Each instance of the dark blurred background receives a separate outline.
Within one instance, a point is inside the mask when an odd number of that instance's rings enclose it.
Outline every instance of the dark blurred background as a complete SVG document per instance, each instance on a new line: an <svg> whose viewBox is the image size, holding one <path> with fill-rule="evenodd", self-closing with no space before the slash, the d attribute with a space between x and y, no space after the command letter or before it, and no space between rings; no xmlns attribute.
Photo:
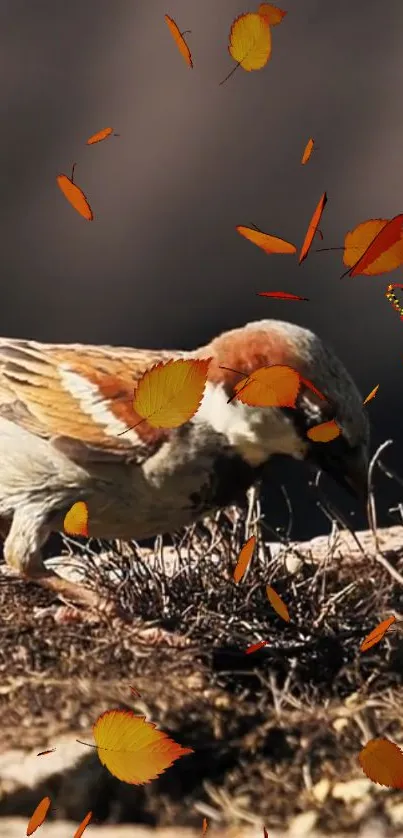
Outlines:
<svg viewBox="0 0 403 838"><path fill-rule="evenodd" d="M77 341L188 349L204 343L220 331L266 316L293 320L316 331L332 345L355 378L364 397L379 382L378 397L367 407L373 421L373 448L388 437L396 440L383 458L399 472L403 450L401 438L403 324L383 296L388 282L401 281L401 271L379 277L338 280L344 269L341 252L311 254L300 268L294 256L268 256L236 234L235 225L253 223L300 246L313 210L324 189L329 198L321 226L325 246L342 246L346 231L372 216L390 218L403 210L402 2L282 0L288 15L273 31L273 55L264 70L248 73L240 67L223 87L218 85L234 65L226 49L231 22L240 13L258 9L250 0L175 0L139 2L132 0L2 0L0 7L2 244L1 248L0 333L55 342ZM283 474L294 510L294 537L306 537L330 528L309 493L304 468L292 463ZM75 180L88 196L96 218L92 225L79 216L59 192L55 178L61 171L69 175L76 160ZM401 500L400 486L380 475L377 479L379 521L391 524L388 508ZM168 12L187 34L195 65L190 71L177 50L163 17ZM275 302L256 296L259 290L284 290L310 297L310 303ZM288 520L280 490L275 492L269 504L270 521L281 526ZM121 135L87 148L87 137L110 124ZM305 167L299 165L303 148L311 135L319 147ZM335 497L363 525L363 513L336 491Z"/></svg>

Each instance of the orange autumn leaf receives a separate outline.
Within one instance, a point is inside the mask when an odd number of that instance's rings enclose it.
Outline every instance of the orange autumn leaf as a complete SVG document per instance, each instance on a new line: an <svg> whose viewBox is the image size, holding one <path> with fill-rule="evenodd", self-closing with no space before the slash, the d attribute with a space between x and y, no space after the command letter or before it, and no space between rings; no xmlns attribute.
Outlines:
<svg viewBox="0 0 403 838"><path fill-rule="evenodd" d="M190 50L185 41L183 36L178 27L175 21L169 16L165 15L165 20L172 35L179 51L185 60L187 64L190 68L193 68L193 64Z"/></svg>
<svg viewBox="0 0 403 838"><path fill-rule="evenodd" d="M26 835L29 836L31 835L41 826L45 819L51 804L51 801L49 797L44 797L40 802L33 813L29 821L27 828Z"/></svg>
<svg viewBox="0 0 403 838"><path fill-rule="evenodd" d="M158 363L144 373L135 391L133 406L135 412L155 428L173 428L178 427L191 419L199 408L203 395L207 379L208 369L211 359L181 359Z"/></svg>
<svg viewBox="0 0 403 838"><path fill-rule="evenodd" d="M252 375L243 379L234 386L234 398L250 406L263 407L295 407L301 381L299 373L290 367L283 365L273 365L256 369Z"/></svg>
<svg viewBox="0 0 403 838"><path fill-rule="evenodd" d="M262 249L266 254L292 254L296 253L296 247L292 244L282 239L242 225L238 225L236 228L237 232L248 240Z"/></svg>
<svg viewBox="0 0 403 838"><path fill-rule="evenodd" d="M233 577L235 582L237 583L241 580L245 573L249 565L255 548L256 542L256 537L252 535L243 546L239 554L238 560L234 572Z"/></svg>
<svg viewBox="0 0 403 838"><path fill-rule="evenodd" d="M312 154L314 147L314 142L313 138L310 138L307 143L304 150L301 160L301 164L304 165L308 162Z"/></svg>
<svg viewBox="0 0 403 838"><path fill-rule="evenodd" d="M271 4L267 3L260 3L258 10L258 14L263 17L270 26L274 26L280 24L285 16L287 15L287 11L283 11L279 8Z"/></svg>
<svg viewBox="0 0 403 838"><path fill-rule="evenodd" d="M249 71L257 70L263 68L267 63L270 57L271 51L271 33L270 28L263 17L259 14L251 13L246 13L237 17L232 24L230 32L229 44L228 48L231 56L244 70Z"/></svg>
<svg viewBox="0 0 403 838"><path fill-rule="evenodd" d="M71 179L64 174L61 174L57 176L56 180L59 187L65 197L77 212L88 221L92 221L94 218L92 210L84 193Z"/></svg>
<svg viewBox="0 0 403 838"><path fill-rule="evenodd" d="M202 829L202 836L206 835L208 827L208 823L206 818L203 818Z"/></svg>
<svg viewBox="0 0 403 838"><path fill-rule="evenodd" d="M373 399L376 395L379 388L379 384L373 388L369 394L364 400L362 404L363 404L363 406Z"/></svg>
<svg viewBox="0 0 403 838"><path fill-rule="evenodd" d="M375 629L370 632L365 638L360 647L360 651L362 652L366 651L381 641L390 627L395 621L396 617L393 615L383 621L377 625Z"/></svg>
<svg viewBox="0 0 403 838"><path fill-rule="evenodd" d="M100 715L93 727L93 733L100 761L113 776L129 784L138 785L148 783L164 772L178 759L185 755L193 753L193 748L183 748L161 731L157 729L155 723L147 722L145 717L137 716L132 711L116 710L110 710Z"/></svg>
<svg viewBox="0 0 403 838"><path fill-rule="evenodd" d="M251 645L245 650L245 654L251 654L262 649L263 648L267 645L268 641L263 640Z"/></svg>
<svg viewBox="0 0 403 838"><path fill-rule="evenodd" d="M287 300L302 301L309 301L309 298L307 298L289 293L285 292L277 291L271 292L257 292L259 296L262 296L274 298Z"/></svg>
<svg viewBox="0 0 403 838"><path fill-rule="evenodd" d="M329 442L337 438L340 434L341 430L336 421L334 419L324 422L310 428L307 432L307 436L311 441L324 443Z"/></svg>
<svg viewBox="0 0 403 838"><path fill-rule="evenodd" d="M361 751L358 756L358 760L361 767L368 778L374 782L387 787L399 789L403 788L403 754L400 748L394 743L386 738L381 738L370 740Z"/></svg>
<svg viewBox="0 0 403 838"><path fill-rule="evenodd" d="M108 137L112 134L114 129L110 127L108 127L99 131L90 137L86 142L87 145L91 145L100 142Z"/></svg>
<svg viewBox="0 0 403 838"><path fill-rule="evenodd" d="M358 275L379 275L393 270L403 264L403 214L399 214L390 220L380 219L372 219L362 223L345 235L343 264L350 266L348 270L343 274L342 278L348 274L351 278Z"/></svg>
<svg viewBox="0 0 403 838"><path fill-rule="evenodd" d="M83 501L79 501L74 503L64 518L64 530L67 535L75 535L88 537L88 509L87 504Z"/></svg>
<svg viewBox="0 0 403 838"><path fill-rule="evenodd" d="M281 598L273 588L269 585L266 585L266 591L267 597L270 603L278 615L284 620L288 622L290 619L289 613L287 607Z"/></svg>
<svg viewBox="0 0 403 838"><path fill-rule="evenodd" d="M51 749L49 749L38 753L37 756L47 755L54 752L57 749L55 748Z"/></svg>
<svg viewBox="0 0 403 838"><path fill-rule="evenodd" d="M307 256L311 246L314 237L320 222L327 199L327 195L325 191L320 199L309 223L308 228L301 250L299 258L299 265L303 262Z"/></svg>
<svg viewBox="0 0 403 838"><path fill-rule="evenodd" d="M73 838L81 838L84 832L92 817L92 811L89 811L83 820L78 827L75 833L74 834Z"/></svg>

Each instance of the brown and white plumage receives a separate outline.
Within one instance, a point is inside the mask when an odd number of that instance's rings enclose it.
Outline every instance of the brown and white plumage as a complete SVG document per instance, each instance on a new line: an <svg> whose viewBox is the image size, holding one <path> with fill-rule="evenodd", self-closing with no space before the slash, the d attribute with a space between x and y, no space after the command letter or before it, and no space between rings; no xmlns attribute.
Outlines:
<svg viewBox="0 0 403 838"><path fill-rule="evenodd" d="M64 515L75 501L86 500L89 512L89 535L101 538L141 539L178 528L236 500L259 477L271 456L280 453L315 462L345 486L364 486L367 466L368 426L357 388L339 360L312 332L282 321L262 320L223 334L195 352L156 351L104 346L44 344L27 340L0 338L0 517L7 534L4 552L7 562L21 573L59 592L93 605L95 595L45 570L40 551L50 532L62 530ZM158 361L191 356L212 358L202 404L191 421L173 430L151 428L146 422L122 435L133 423L133 395L137 380ZM240 377L233 369L248 375L259 367L285 363L297 370L326 396L326 403L302 386L295 410L250 407L237 400L228 402ZM332 443L310 443L305 430L335 415L343 434Z"/></svg>

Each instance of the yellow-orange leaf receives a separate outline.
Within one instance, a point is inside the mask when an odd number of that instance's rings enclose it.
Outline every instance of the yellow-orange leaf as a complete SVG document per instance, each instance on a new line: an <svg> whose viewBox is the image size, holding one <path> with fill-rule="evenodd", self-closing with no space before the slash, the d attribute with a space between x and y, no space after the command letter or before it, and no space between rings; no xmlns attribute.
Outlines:
<svg viewBox="0 0 403 838"><path fill-rule="evenodd" d="M147 722L145 717L137 716L130 711L118 710L111 710L100 715L93 727L93 733L101 763L109 770L111 774L126 783L138 785L150 782L172 765L179 758L194 751L189 748L183 748L161 731L157 729L155 723Z"/></svg>
<svg viewBox="0 0 403 838"><path fill-rule="evenodd" d="M171 428L178 427L191 419L199 408L203 395L207 379L208 369L211 359L182 359L159 363L146 372L139 381L134 397L133 407L136 413L148 422L152 426L158 428Z"/></svg>
<svg viewBox="0 0 403 838"><path fill-rule="evenodd" d="M268 254L292 254L296 252L296 247L292 244L282 239L242 225L238 225L236 228L237 232L248 240L262 249Z"/></svg>
<svg viewBox="0 0 403 838"><path fill-rule="evenodd" d="M279 8L271 4L267 3L261 3L258 10L258 14L261 15L270 26L274 26L280 24L287 13L286 11L283 11Z"/></svg>
<svg viewBox="0 0 403 838"><path fill-rule="evenodd" d="M332 420L324 422L310 428L307 432L307 436L311 441L324 443L332 441L340 435L341 430L336 421L333 418Z"/></svg>
<svg viewBox="0 0 403 838"><path fill-rule="evenodd" d="M256 537L252 535L248 540L243 546L240 552L238 559L237 564L235 568L233 577L235 582L237 583L241 580L245 573L250 563L256 543Z"/></svg>
<svg viewBox="0 0 403 838"><path fill-rule="evenodd" d="M73 181L64 174L61 174L57 176L56 180L59 187L65 197L77 212L87 220L91 222L94 218L92 210L84 193Z"/></svg>
<svg viewBox="0 0 403 838"><path fill-rule="evenodd" d="M249 406L266 407L295 407L300 385L300 377L297 371L286 365L273 365L256 369L252 375L241 380L234 386L235 398Z"/></svg>
<svg viewBox="0 0 403 838"><path fill-rule="evenodd" d="M51 801L49 797L44 797L40 802L33 813L29 821L27 828L26 835L29 836L31 835L41 826L45 819L51 804Z"/></svg>
<svg viewBox="0 0 403 838"><path fill-rule="evenodd" d="M247 71L257 70L263 68L267 63L270 57L271 51L271 33L270 28L263 17L259 14L251 13L247 13L239 16L235 19L231 27L230 34L229 51L232 58Z"/></svg>
<svg viewBox="0 0 403 838"><path fill-rule="evenodd" d="M309 223L308 228L301 250L299 258L299 264L301 264L307 256L321 219L327 200L327 195L325 191L320 199Z"/></svg>
<svg viewBox="0 0 403 838"><path fill-rule="evenodd" d="M301 164L304 165L307 163L310 158L313 151L314 146L314 142L313 138L310 138L307 143L304 150L301 160Z"/></svg>
<svg viewBox="0 0 403 838"><path fill-rule="evenodd" d="M110 126L99 131L90 137L87 141L86 145L91 145L100 142L108 137L112 134L114 129Z"/></svg>
<svg viewBox="0 0 403 838"><path fill-rule="evenodd" d="M193 68L193 64L190 50L184 39L184 38L177 25L175 21L169 16L165 14L165 20L172 35L179 51L183 57L190 68Z"/></svg>
<svg viewBox="0 0 403 838"><path fill-rule="evenodd" d="M81 838L84 832L92 817L92 811L89 811L79 826L74 834L73 838Z"/></svg>
<svg viewBox="0 0 403 838"><path fill-rule="evenodd" d="M379 388L379 384L377 384L365 399L363 402L363 405L367 404L370 401L375 397Z"/></svg>
<svg viewBox="0 0 403 838"><path fill-rule="evenodd" d="M284 620L288 622L290 619L289 613L287 607L281 598L273 588L269 585L266 585L266 591L267 597L270 603L278 615Z"/></svg>
<svg viewBox="0 0 403 838"><path fill-rule="evenodd" d="M371 739L358 755L358 760L361 767L364 772L369 779L378 784L392 788L403 788L403 754L400 748L394 743L386 738Z"/></svg>
<svg viewBox="0 0 403 838"><path fill-rule="evenodd" d="M83 501L79 501L74 503L64 518L64 530L67 535L75 535L88 537L88 509L87 504Z"/></svg>
<svg viewBox="0 0 403 838"><path fill-rule="evenodd" d="M343 273L344 278L348 273L350 277L361 275L379 275L393 270L403 264L403 213L389 220L381 219L371 219L362 223L346 234L344 246L344 263L351 269Z"/></svg>
<svg viewBox="0 0 403 838"><path fill-rule="evenodd" d="M395 621L396 617L393 615L383 621L377 625L375 629L370 632L365 638L360 647L360 651L362 652L366 651L381 641L390 627Z"/></svg>

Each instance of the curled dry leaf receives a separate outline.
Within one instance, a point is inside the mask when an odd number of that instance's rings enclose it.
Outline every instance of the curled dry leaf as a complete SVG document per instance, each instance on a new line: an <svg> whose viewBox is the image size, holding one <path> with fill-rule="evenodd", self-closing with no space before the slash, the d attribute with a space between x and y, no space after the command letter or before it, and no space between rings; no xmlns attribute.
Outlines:
<svg viewBox="0 0 403 838"><path fill-rule="evenodd" d="M343 274L342 278L348 274L351 277L359 275L379 275L393 270L403 264L403 214L399 214L390 220L380 219L371 219L360 224L345 236L343 263L351 268Z"/></svg>
<svg viewBox="0 0 403 838"><path fill-rule="evenodd" d="M92 811L89 811L78 827L75 833L74 834L73 838L81 838L85 830L92 818Z"/></svg>
<svg viewBox="0 0 403 838"><path fill-rule="evenodd" d="M137 716L130 711L118 710L110 710L100 715L93 727L93 733L100 761L112 775L129 784L139 785L150 782L171 766L176 760L185 755L193 753L193 748L183 748L161 731L157 729L155 723L147 722L145 717Z"/></svg>
<svg viewBox="0 0 403 838"><path fill-rule="evenodd" d="M266 65L270 57L271 51L271 35L270 28L266 22L265 18L259 14L251 13L247 13L239 16L235 19L231 27L230 33L229 50L231 56L244 70L249 71L261 69Z"/></svg>
<svg viewBox="0 0 403 838"><path fill-rule="evenodd" d="M285 16L287 15L287 12L282 10L275 6L271 4L267 3L260 3L258 10L258 14L263 17L270 26L274 26L280 24Z"/></svg>
<svg viewBox="0 0 403 838"><path fill-rule="evenodd" d="M381 641L390 627L395 621L396 617L393 615L386 619L377 625L375 629L370 632L365 638L360 647L360 651L362 652L366 651Z"/></svg>
<svg viewBox="0 0 403 838"><path fill-rule="evenodd" d="M285 292L277 291L271 292L258 292L258 295L268 297L287 300L302 301L309 301L309 298L307 298L289 293Z"/></svg>
<svg viewBox="0 0 403 838"><path fill-rule="evenodd" d="M61 174L57 176L56 180L59 187L65 197L77 212L88 221L92 221L94 217L92 210L86 197L81 189L65 174Z"/></svg>
<svg viewBox="0 0 403 838"><path fill-rule="evenodd" d="M208 368L212 358L206 359L182 359L159 363L155 365L142 376L135 391L133 406L136 413L152 427L161 428L173 428L178 427L191 419L199 408L203 395L207 379Z"/></svg>
<svg viewBox="0 0 403 838"><path fill-rule="evenodd" d="M395 288L403 289L403 284L397 283L392 283L388 285L385 295L388 300L399 314L401 319L403 319L403 307L394 293Z"/></svg>
<svg viewBox="0 0 403 838"><path fill-rule="evenodd" d="M308 228L301 250L299 257L299 264L301 264L306 258L308 254L321 219L327 200L327 195L325 191L319 201L316 207L308 226Z"/></svg>
<svg viewBox="0 0 403 838"><path fill-rule="evenodd" d="M190 68L193 68L193 63L191 53L187 44L175 21L169 16L165 14L165 20L172 35L179 51L185 60L187 64Z"/></svg>
<svg viewBox="0 0 403 838"><path fill-rule="evenodd" d="M64 518L64 530L66 534L71 535L83 536L88 537L88 509L87 504L83 501L79 501L74 503Z"/></svg>
<svg viewBox="0 0 403 838"><path fill-rule="evenodd" d="M235 568L233 577L235 582L239 583L243 577L249 565L255 548L256 542L256 537L252 535L243 546L240 552L238 559L237 564Z"/></svg>
<svg viewBox="0 0 403 838"><path fill-rule="evenodd" d="M281 598L273 588L273 587L267 584L266 591L267 597L270 603L278 615L284 620L288 622L290 619L289 613L287 607Z"/></svg>
<svg viewBox="0 0 403 838"><path fill-rule="evenodd" d="M234 398L250 406L265 407L295 407L301 381L299 373L287 365L273 365L259 368L253 372L253 376L248 376L236 384L234 388Z"/></svg>
<svg viewBox="0 0 403 838"><path fill-rule="evenodd" d="M268 641L263 640L251 645L245 650L245 654L251 654L260 650L265 647L268 643Z"/></svg>
<svg viewBox="0 0 403 838"><path fill-rule="evenodd" d="M26 835L29 836L31 835L41 826L45 819L51 804L51 801L49 797L44 797L40 802L34 811L29 821L27 828Z"/></svg>
<svg viewBox="0 0 403 838"><path fill-rule="evenodd" d="M329 442L337 438L340 434L341 430L336 421L334 419L324 422L310 428L307 432L307 436L311 441L323 443Z"/></svg>
<svg viewBox="0 0 403 838"><path fill-rule="evenodd" d="M312 154L314 147L314 142L313 138L310 138L307 143L303 152L303 154L301 160L301 164L304 165L308 162Z"/></svg>
<svg viewBox="0 0 403 838"><path fill-rule="evenodd" d="M375 386L364 400L362 404L363 404L363 406L373 399L376 395L379 388L379 384Z"/></svg>
<svg viewBox="0 0 403 838"><path fill-rule="evenodd" d="M292 244L282 239L242 225L238 225L236 228L237 232L248 240L262 249L266 254L292 254L296 253L296 247Z"/></svg>
<svg viewBox="0 0 403 838"><path fill-rule="evenodd" d="M104 140L112 134L114 129L112 127L108 127L101 130L94 134L87 140L86 144L89 145L95 144Z"/></svg>
<svg viewBox="0 0 403 838"><path fill-rule="evenodd" d="M371 739L358 755L358 760L361 767L368 778L374 782L387 787L400 789L403 788L403 754L400 748L394 743L386 738Z"/></svg>

